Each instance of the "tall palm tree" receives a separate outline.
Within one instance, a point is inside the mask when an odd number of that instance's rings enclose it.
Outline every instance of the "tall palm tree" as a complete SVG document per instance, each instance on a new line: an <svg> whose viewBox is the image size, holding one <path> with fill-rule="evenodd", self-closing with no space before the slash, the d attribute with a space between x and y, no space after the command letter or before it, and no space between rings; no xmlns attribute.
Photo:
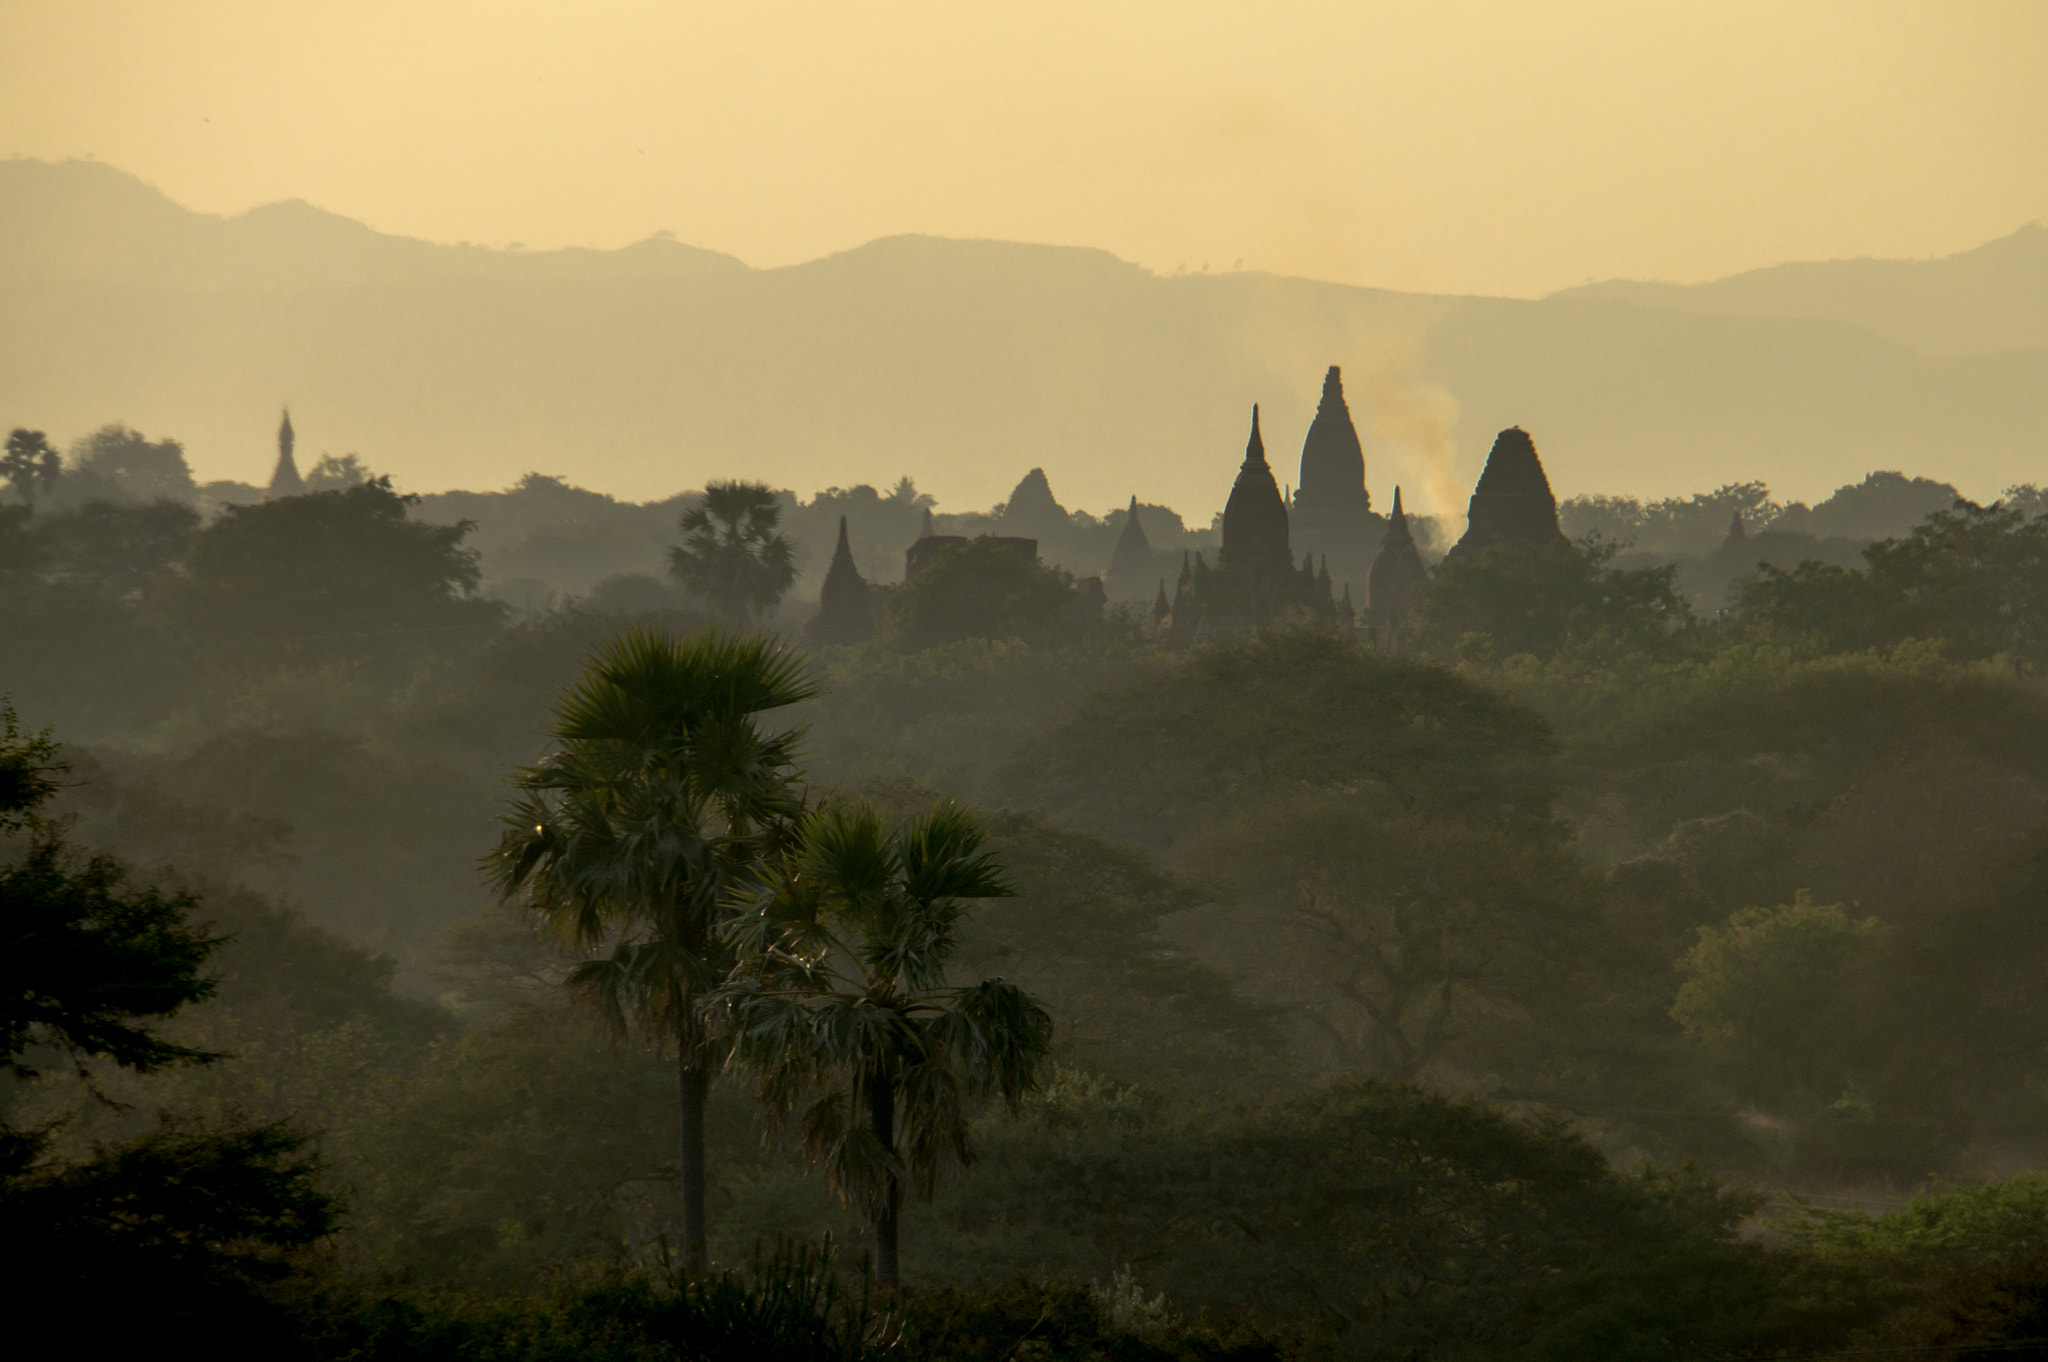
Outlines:
<svg viewBox="0 0 2048 1362"><path fill-rule="evenodd" d="M740 625L772 609L796 580L793 548L778 529L782 508L772 489L764 484L735 481L713 481L679 521L685 542L670 551L671 572L689 589L710 602L722 617Z"/></svg>
<svg viewBox="0 0 2048 1362"><path fill-rule="evenodd" d="M706 1264L704 1110L722 1048L705 1028L701 1004L731 968L732 954L720 931L729 903L793 837L804 804L795 759L800 730L764 732L757 716L817 693L802 663L763 636L703 631L679 639L659 631L633 629L604 646L554 706L553 748L538 765L518 771L501 841L485 867L503 898L525 902L545 930L592 954L570 974L568 985L592 1001L618 1034L638 1030L676 1047L681 1115L679 1154L686 1260L694 1270Z"/></svg>
<svg viewBox="0 0 2048 1362"><path fill-rule="evenodd" d="M893 831L868 804L830 805L808 817L801 844L784 857L784 874L757 892L726 930L741 959L723 994L736 1055L761 1075L764 1103L785 1116L806 1098L799 1129L807 1154L847 1202L862 1209L874 1228L877 1277L886 1287L898 1284L898 1219L906 1180L928 1195L946 1165L971 1162L967 1099L997 1093L1013 1108L1036 1085L1052 1032L1048 1011L1022 989L997 977L964 987L947 986L946 968L968 900L1013 894L995 860L981 849L986 835L974 816L946 802Z"/></svg>

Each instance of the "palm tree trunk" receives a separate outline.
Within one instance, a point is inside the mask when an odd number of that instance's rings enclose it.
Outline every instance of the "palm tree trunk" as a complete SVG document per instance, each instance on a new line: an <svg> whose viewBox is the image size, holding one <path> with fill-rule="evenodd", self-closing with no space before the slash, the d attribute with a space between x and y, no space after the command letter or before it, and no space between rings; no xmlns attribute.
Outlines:
<svg viewBox="0 0 2048 1362"><path fill-rule="evenodd" d="M680 1125L679 1144L679 1168L683 1205L683 1228L686 1270L693 1275L703 1272L708 1264L705 1163L705 1112L713 1074L710 1066L686 1050L679 1059Z"/></svg>
<svg viewBox="0 0 2048 1362"><path fill-rule="evenodd" d="M884 1193L874 1221L877 1281L883 1288L894 1290L900 1283L898 1255L898 1221L902 1191L900 1179L895 1168L893 1132L894 1085L891 1079L879 1076L868 1083L866 1089L871 1130L890 1162L885 1175Z"/></svg>

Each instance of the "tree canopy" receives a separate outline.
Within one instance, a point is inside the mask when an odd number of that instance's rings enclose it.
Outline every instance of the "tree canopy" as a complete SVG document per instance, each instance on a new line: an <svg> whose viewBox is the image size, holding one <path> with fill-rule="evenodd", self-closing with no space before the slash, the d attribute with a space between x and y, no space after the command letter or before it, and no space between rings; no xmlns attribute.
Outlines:
<svg viewBox="0 0 2048 1362"><path fill-rule="evenodd" d="M463 545L471 524L435 525L410 518L412 499L393 491L388 478L376 478L342 490L312 493L249 506L229 507L194 538L175 606L178 619L211 642L319 652L354 652L395 635L486 628L500 620L505 607L479 595L478 554Z"/></svg>

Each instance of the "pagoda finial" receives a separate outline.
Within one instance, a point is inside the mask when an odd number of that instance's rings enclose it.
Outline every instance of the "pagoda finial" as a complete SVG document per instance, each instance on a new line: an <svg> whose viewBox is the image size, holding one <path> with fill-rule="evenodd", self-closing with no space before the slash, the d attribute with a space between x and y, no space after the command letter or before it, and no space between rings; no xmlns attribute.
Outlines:
<svg viewBox="0 0 2048 1362"><path fill-rule="evenodd" d="M277 434L278 459L265 495L266 500L303 494L307 490L294 460L295 434L287 405L283 410Z"/></svg>
<svg viewBox="0 0 2048 1362"><path fill-rule="evenodd" d="M924 508L920 532L917 538L922 539L933 537L935 533L935 523L931 508Z"/></svg>
<svg viewBox="0 0 2048 1362"><path fill-rule="evenodd" d="M1260 426L1259 406L1255 402L1251 428L1246 450L1246 463L1256 460L1260 465L1266 462L1265 451Z"/></svg>

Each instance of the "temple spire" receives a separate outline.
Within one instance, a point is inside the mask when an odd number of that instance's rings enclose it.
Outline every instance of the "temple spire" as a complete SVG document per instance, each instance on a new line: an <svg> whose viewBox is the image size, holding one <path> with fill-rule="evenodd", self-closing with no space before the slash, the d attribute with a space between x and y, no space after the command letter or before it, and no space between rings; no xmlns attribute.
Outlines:
<svg viewBox="0 0 2048 1362"><path fill-rule="evenodd" d="M805 631L812 641L822 644L844 644L857 642L872 634L875 622L870 603L868 585L858 572L851 553L847 518L841 515L836 547L821 588L819 612L808 624Z"/></svg>
<svg viewBox="0 0 2048 1362"><path fill-rule="evenodd" d="M930 507L924 508L920 532L917 538L924 539L932 537L936 534L934 518Z"/></svg>
<svg viewBox="0 0 2048 1362"><path fill-rule="evenodd" d="M1142 581L1153 574L1153 553L1140 520L1138 503L1134 494L1130 499L1126 521L1113 552L1112 559L1104 576L1104 583L1111 600L1142 599Z"/></svg>
<svg viewBox="0 0 2048 1362"><path fill-rule="evenodd" d="M1413 538L1397 486L1387 530L1370 570L1368 584L1367 617L1378 645L1390 651L1400 651L1403 627L1419 603L1428 574Z"/></svg>
<svg viewBox="0 0 2048 1362"><path fill-rule="evenodd" d="M1243 580L1247 592L1257 592L1254 582L1278 583L1295 568L1290 549L1288 512L1266 457L1260 426L1259 408L1255 403L1245 456L1224 510L1220 565Z"/></svg>
<svg viewBox="0 0 2048 1362"><path fill-rule="evenodd" d="M266 501L303 494L306 489L294 459L295 435L287 406L283 411L277 434L278 458L266 494Z"/></svg>

